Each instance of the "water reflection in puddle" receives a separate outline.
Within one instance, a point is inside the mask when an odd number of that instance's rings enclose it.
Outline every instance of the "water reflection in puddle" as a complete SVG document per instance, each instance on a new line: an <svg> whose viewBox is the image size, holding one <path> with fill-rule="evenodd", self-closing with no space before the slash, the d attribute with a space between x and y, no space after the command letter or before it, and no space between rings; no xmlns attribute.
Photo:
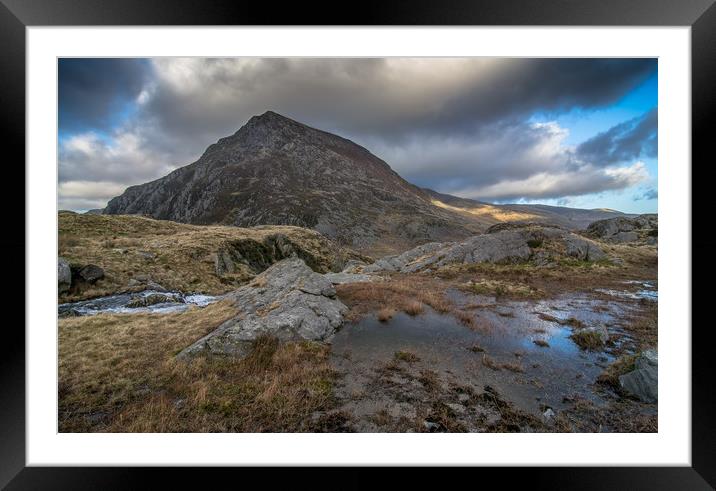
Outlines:
<svg viewBox="0 0 716 491"><path fill-rule="evenodd" d="M595 352L582 350L569 338L574 329L565 322L574 318L586 327L605 326L616 341L622 336L618 324L634 307L623 302L599 300L583 295L573 295L547 300L533 301L485 302L475 308L477 296L449 290L448 295L460 308L467 309L474 315L475 326L470 329L449 315L443 315L428 309L424 314L414 317L401 313L385 324L372 316L344 326L332 339L332 355L334 366L344 373L348 384L360 385L359 379L392 359L397 351L411 351L419 357L419 369L425 368L436 371L452 382L471 385L481 391L486 384L496 388L503 396L525 410L538 414L544 405L555 408L564 407L564 398L576 395L600 403L600 398L591 388L597 377L614 358L610 350Z"/></svg>

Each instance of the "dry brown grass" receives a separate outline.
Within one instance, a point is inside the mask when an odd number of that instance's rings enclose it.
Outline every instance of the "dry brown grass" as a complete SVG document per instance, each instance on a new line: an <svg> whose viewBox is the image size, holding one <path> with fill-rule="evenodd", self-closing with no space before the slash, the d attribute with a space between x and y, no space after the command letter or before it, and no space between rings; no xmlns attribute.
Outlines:
<svg viewBox="0 0 716 491"><path fill-rule="evenodd" d="M585 350L596 350L602 348L604 344L598 332L590 330L579 330L572 333L570 337L579 347Z"/></svg>
<svg viewBox="0 0 716 491"><path fill-rule="evenodd" d="M540 347L548 347L550 346L548 342L542 339L534 339L533 342L536 345Z"/></svg>
<svg viewBox="0 0 716 491"><path fill-rule="evenodd" d="M481 295L493 295L499 297L503 296L516 297L537 298L542 297L546 294L542 291L534 288L525 283L509 281L486 279L480 279L476 280L471 280L461 286L461 289L468 292Z"/></svg>
<svg viewBox="0 0 716 491"><path fill-rule="evenodd" d="M404 312L411 316L415 316L421 314L424 310L424 304L418 301L409 301L403 308Z"/></svg>
<svg viewBox="0 0 716 491"><path fill-rule="evenodd" d="M330 271L335 261L359 256L351 251L338 246L313 230L289 226L270 226L247 228L224 226L196 226L138 216L91 215L59 213L58 218L59 226L58 253L74 265L95 264L105 269L105 278L94 285L84 285L63 296L61 301L73 301L105 295L125 289L129 280L142 273L168 289L216 294L227 292L254 277L255 271L242 264L236 264L236 271L220 278L216 273L216 253L238 243L251 243L260 244L270 236L280 233L296 244L311 258L317 270Z"/></svg>
<svg viewBox="0 0 716 491"><path fill-rule="evenodd" d="M444 266L430 274L459 286L464 290L480 294L534 298L540 298L570 291L592 291L596 288L609 288L624 289L623 280L653 280L657 278L658 261L656 248L630 245L614 245L599 243L605 252L617 262L601 261L593 262L570 259L557 260L553 265L541 267L531 263L501 264L480 263L472 264L453 264Z"/></svg>
<svg viewBox="0 0 716 491"><path fill-rule="evenodd" d="M336 285L338 296L350 309L347 315L349 319L356 320L373 312L378 312L379 319L397 311L402 311L410 315L420 315L427 306L440 313L458 314L458 310L443 294L447 286L429 277L415 275L411 277L398 276L379 282Z"/></svg>
<svg viewBox="0 0 716 491"><path fill-rule="evenodd" d="M59 326L59 424L61 432L214 432L305 431L313 411L325 409L331 404L333 372L328 363L328 350L326 346L306 342L280 345L272 337L257 340L250 355L242 361L232 358L198 358L190 362L177 361L173 355L235 314L235 308L225 302L202 308L195 308L180 314L156 315L149 314L103 315L62 319Z"/></svg>
<svg viewBox="0 0 716 491"><path fill-rule="evenodd" d="M620 391L619 377L635 369L635 362L638 356L634 355L624 355L617 359L602 372L597 379L597 382L610 386L615 390Z"/></svg>
<svg viewBox="0 0 716 491"><path fill-rule="evenodd" d="M520 364L514 363L501 363L495 360L487 355L482 355L482 365L490 369L495 371L499 371L503 369L517 373L524 373L524 368Z"/></svg>
<svg viewBox="0 0 716 491"><path fill-rule="evenodd" d="M456 310L453 315L463 324L467 326L471 327L475 325L475 320L474 316L470 313L463 310Z"/></svg>
<svg viewBox="0 0 716 491"><path fill-rule="evenodd" d="M396 312L395 310L391 308L386 307L381 309L377 312L377 317L380 322L387 322L392 319Z"/></svg>
<svg viewBox="0 0 716 491"><path fill-rule="evenodd" d="M629 319L625 326L625 328L632 336L636 341L638 345L638 349L642 350L657 347L658 323L658 306L657 302L649 301L641 310L638 314Z"/></svg>
<svg viewBox="0 0 716 491"><path fill-rule="evenodd" d="M418 362L420 359L416 354L410 351L404 350L394 352L394 358L399 361L403 361L409 363Z"/></svg>
<svg viewBox="0 0 716 491"><path fill-rule="evenodd" d="M495 361L495 360L490 357L486 355L482 355L482 365L490 369L497 371L501 370L501 365Z"/></svg>

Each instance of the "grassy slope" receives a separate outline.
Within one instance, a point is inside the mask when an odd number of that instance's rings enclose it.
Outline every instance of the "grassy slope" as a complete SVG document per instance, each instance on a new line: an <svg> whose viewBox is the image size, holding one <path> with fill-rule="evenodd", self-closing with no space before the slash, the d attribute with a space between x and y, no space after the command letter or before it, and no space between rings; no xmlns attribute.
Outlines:
<svg viewBox="0 0 716 491"><path fill-rule="evenodd" d="M358 256L350 251L339 247L315 231L293 226L271 226L248 228L224 226L196 226L135 216L84 215L61 212L58 217L59 225L58 254L75 265L96 264L104 269L106 277L94 285L85 285L61 296L60 301L72 301L104 295L127 289L128 280L139 275L147 275L154 281L169 289L216 294L228 291L252 277L256 273L248 268L239 269L235 274L222 278L216 274L215 256L218 251L237 241L260 243L273 234L282 234L313 258L319 270L329 271L336 261Z"/></svg>
<svg viewBox="0 0 716 491"><path fill-rule="evenodd" d="M114 431L125 432L242 432L320 430L320 422L312 422L309 417L315 411L330 407L334 374L327 362L328 347L315 343L290 343L279 346L274 339L262 338L257 341L253 352L244 360L225 358L200 358L189 363L176 361L174 355L184 347L212 330L237 312L227 301L202 308L194 308L184 313L163 315L143 314L121 314L61 319L59 323L59 428L61 432Z"/></svg>

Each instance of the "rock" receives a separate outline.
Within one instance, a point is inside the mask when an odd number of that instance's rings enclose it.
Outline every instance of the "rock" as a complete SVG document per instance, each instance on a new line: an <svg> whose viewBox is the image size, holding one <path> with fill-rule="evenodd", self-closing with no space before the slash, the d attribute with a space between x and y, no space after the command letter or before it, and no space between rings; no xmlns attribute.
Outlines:
<svg viewBox="0 0 716 491"><path fill-rule="evenodd" d="M184 303L181 297L177 295L169 294L152 293L148 295L133 297L126 305L126 307L131 308L147 307L153 305L164 303Z"/></svg>
<svg viewBox="0 0 716 491"><path fill-rule="evenodd" d="M429 421L424 421L424 425L425 429L429 432L437 432L442 430L442 426L441 424Z"/></svg>
<svg viewBox="0 0 716 491"><path fill-rule="evenodd" d="M72 279L72 275L70 266L67 260L61 257L58 257L58 293L64 293L68 291L71 286Z"/></svg>
<svg viewBox="0 0 716 491"><path fill-rule="evenodd" d="M128 287L136 287L142 284L141 283L141 282L134 278L130 278L127 284Z"/></svg>
<svg viewBox="0 0 716 491"><path fill-rule="evenodd" d="M380 259L374 263L363 268L363 272L367 273L379 271L399 271L412 262L425 257L429 257L434 253L451 243L444 243L433 242L421 245L396 256L390 256Z"/></svg>
<svg viewBox="0 0 716 491"><path fill-rule="evenodd" d="M447 403L446 406L450 408L455 414L461 415L465 413L466 412L466 408L462 404L452 403Z"/></svg>
<svg viewBox="0 0 716 491"><path fill-rule="evenodd" d="M227 250L220 250L214 255L215 271L217 276L221 277L227 274L233 274L236 270L234 262L231 256Z"/></svg>
<svg viewBox="0 0 716 491"><path fill-rule="evenodd" d="M500 224L492 227L484 234L472 237L462 242L438 243L428 243L395 256L385 257L363 268L364 273L383 271L399 271L405 273L410 273L451 264L494 263L515 263L533 261L537 265L547 265L553 260L552 253L541 249L546 242L561 242L568 256L587 261L601 260L607 257L595 242L560 228L528 223L526 224Z"/></svg>
<svg viewBox="0 0 716 491"><path fill-rule="evenodd" d="M344 284L362 282L368 282L373 281L379 278L368 274L348 273L340 272L342 273L330 273L324 274L324 277L328 279L333 284Z"/></svg>
<svg viewBox="0 0 716 491"><path fill-rule="evenodd" d="M633 242L638 240L639 236L636 232L632 231L626 232L619 232L611 236L610 239L612 242L619 243Z"/></svg>
<svg viewBox="0 0 716 491"><path fill-rule="evenodd" d="M619 377L619 382L622 389L629 394L644 402L655 403L658 401L658 355L656 350L650 350L642 352L635 362L635 369Z"/></svg>
<svg viewBox="0 0 716 491"><path fill-rule="evenodd" d="M654 214L646 214L633 217L618 217L595 221L587 227L586 232L589 236L611 242L618 243L627 243L636 242L656 234L658 229L658 215Z"/></svg>
<svg viewBox="0 0 716 491"><path fill-rule="evenodd" d="M349 259L345 264L342 270L343 273L359 273L363 272L363 269L367 264L363 261L353 259Z"/></svg>
<svg viewBox="0 0 716 491"><path fill-rule="evenodd" d="M147 261L152 261L156 258L156 254L151 252L143 251L137 251L137 255L139 255L139 256Z"/></svg>
<svg viewBox="0 0 716 491"><path fill-rule="evenodd" d="M105 274L103 269L96 265L89 264L79 269L78 275L85 281L89 283L94 283L100 279L104 278Z"/></svg>
<svg viewBox="0 0 716 491"><path fill-rule="evenodd" d="M555 415L554 411L551 408L547 408L543 413L543 418L546 422L550 422L554 419Z"/></svg>
<svg viewBox="0 0 716 491"><path fill-rule="evenodd" d="M159 292L167 292L168 290L161 285L151 280L149 280L146 284L146 288L147 290L151 290Z"/></svg>
<svg viewBox="0 0 716 491"><path fill-rule="evenodd" d="M607 256L594 242L580 237L575 234L570 234L564 237L564 241L566 248L566 254L571 257L581 260L588 261L597 261L605 259Z"/></svg>
<svg viewBox="0 0 716 491"><path fill-rule="evenodd" d="M342 323L347 307L335 298L336 291L329 279L313 271L299 258L289 258L278 262L256 277L252 282L225 296L229 300L233 302L238 312L237 316L225 322L214 331L181 352L178 357L185 358L204 353L243 357L249 352L253 341L261 335L275 336L281 341L311 340L327 341Z"/></svg>

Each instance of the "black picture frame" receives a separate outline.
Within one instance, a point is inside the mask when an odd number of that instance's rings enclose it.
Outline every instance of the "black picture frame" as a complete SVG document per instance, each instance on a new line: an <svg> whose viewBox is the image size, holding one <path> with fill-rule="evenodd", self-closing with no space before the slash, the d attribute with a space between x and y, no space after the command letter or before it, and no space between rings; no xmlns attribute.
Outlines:
<svg viewBox="0 0 716 491"><path fill-rule="evenodd" d="M0 0L0 99L5 179L17 184L2 194L5 202L7 232L0 239L0 247L7 262L3 299L15 298L25 275L20 261L9 259L25 256L25 218L19 212L17 203L24 203L24 175L25 139L25 28L29 26L208 25L420 25L691 26L692 43L692 225L710 223L711 133L716 113L716 0L445 0L438 2L415 0L411 2L366 0L354 6L299 2L287 3L278 8L275 4L216 0ZM594 468L479 469L481 479L494 476L511 481L525 477L533 488L626 489L710 489L716 485L716 448L712 345L709 341L710 323L700 324L692 316L692 467ZM9 489L137 489L147 487L152 478L159 477L167 488L173 482L208 484L205 477L224 479L231 470L204 469L203 477L189 474L190 469L58 468L25 467L25 338L18 322L6 322L0 347L0 486ZM692 276L692 306L697 307L708 305L710 288L698 289L693 279L714 277L714 260L704 260ZM716 241L705 233L691 239L693 259L715 249ZM342 478L348 487L364 487L373 483L372 470L353 470L351 479ZM242 482L251 482L266 470L243 470ZM415 470L402 484L424 481L424 473ZM321 480L333 487L337 478L323 470ZM450 474L451 478L465 479L463 471ZM321 484L311 477L312 488Z"/></svg>

